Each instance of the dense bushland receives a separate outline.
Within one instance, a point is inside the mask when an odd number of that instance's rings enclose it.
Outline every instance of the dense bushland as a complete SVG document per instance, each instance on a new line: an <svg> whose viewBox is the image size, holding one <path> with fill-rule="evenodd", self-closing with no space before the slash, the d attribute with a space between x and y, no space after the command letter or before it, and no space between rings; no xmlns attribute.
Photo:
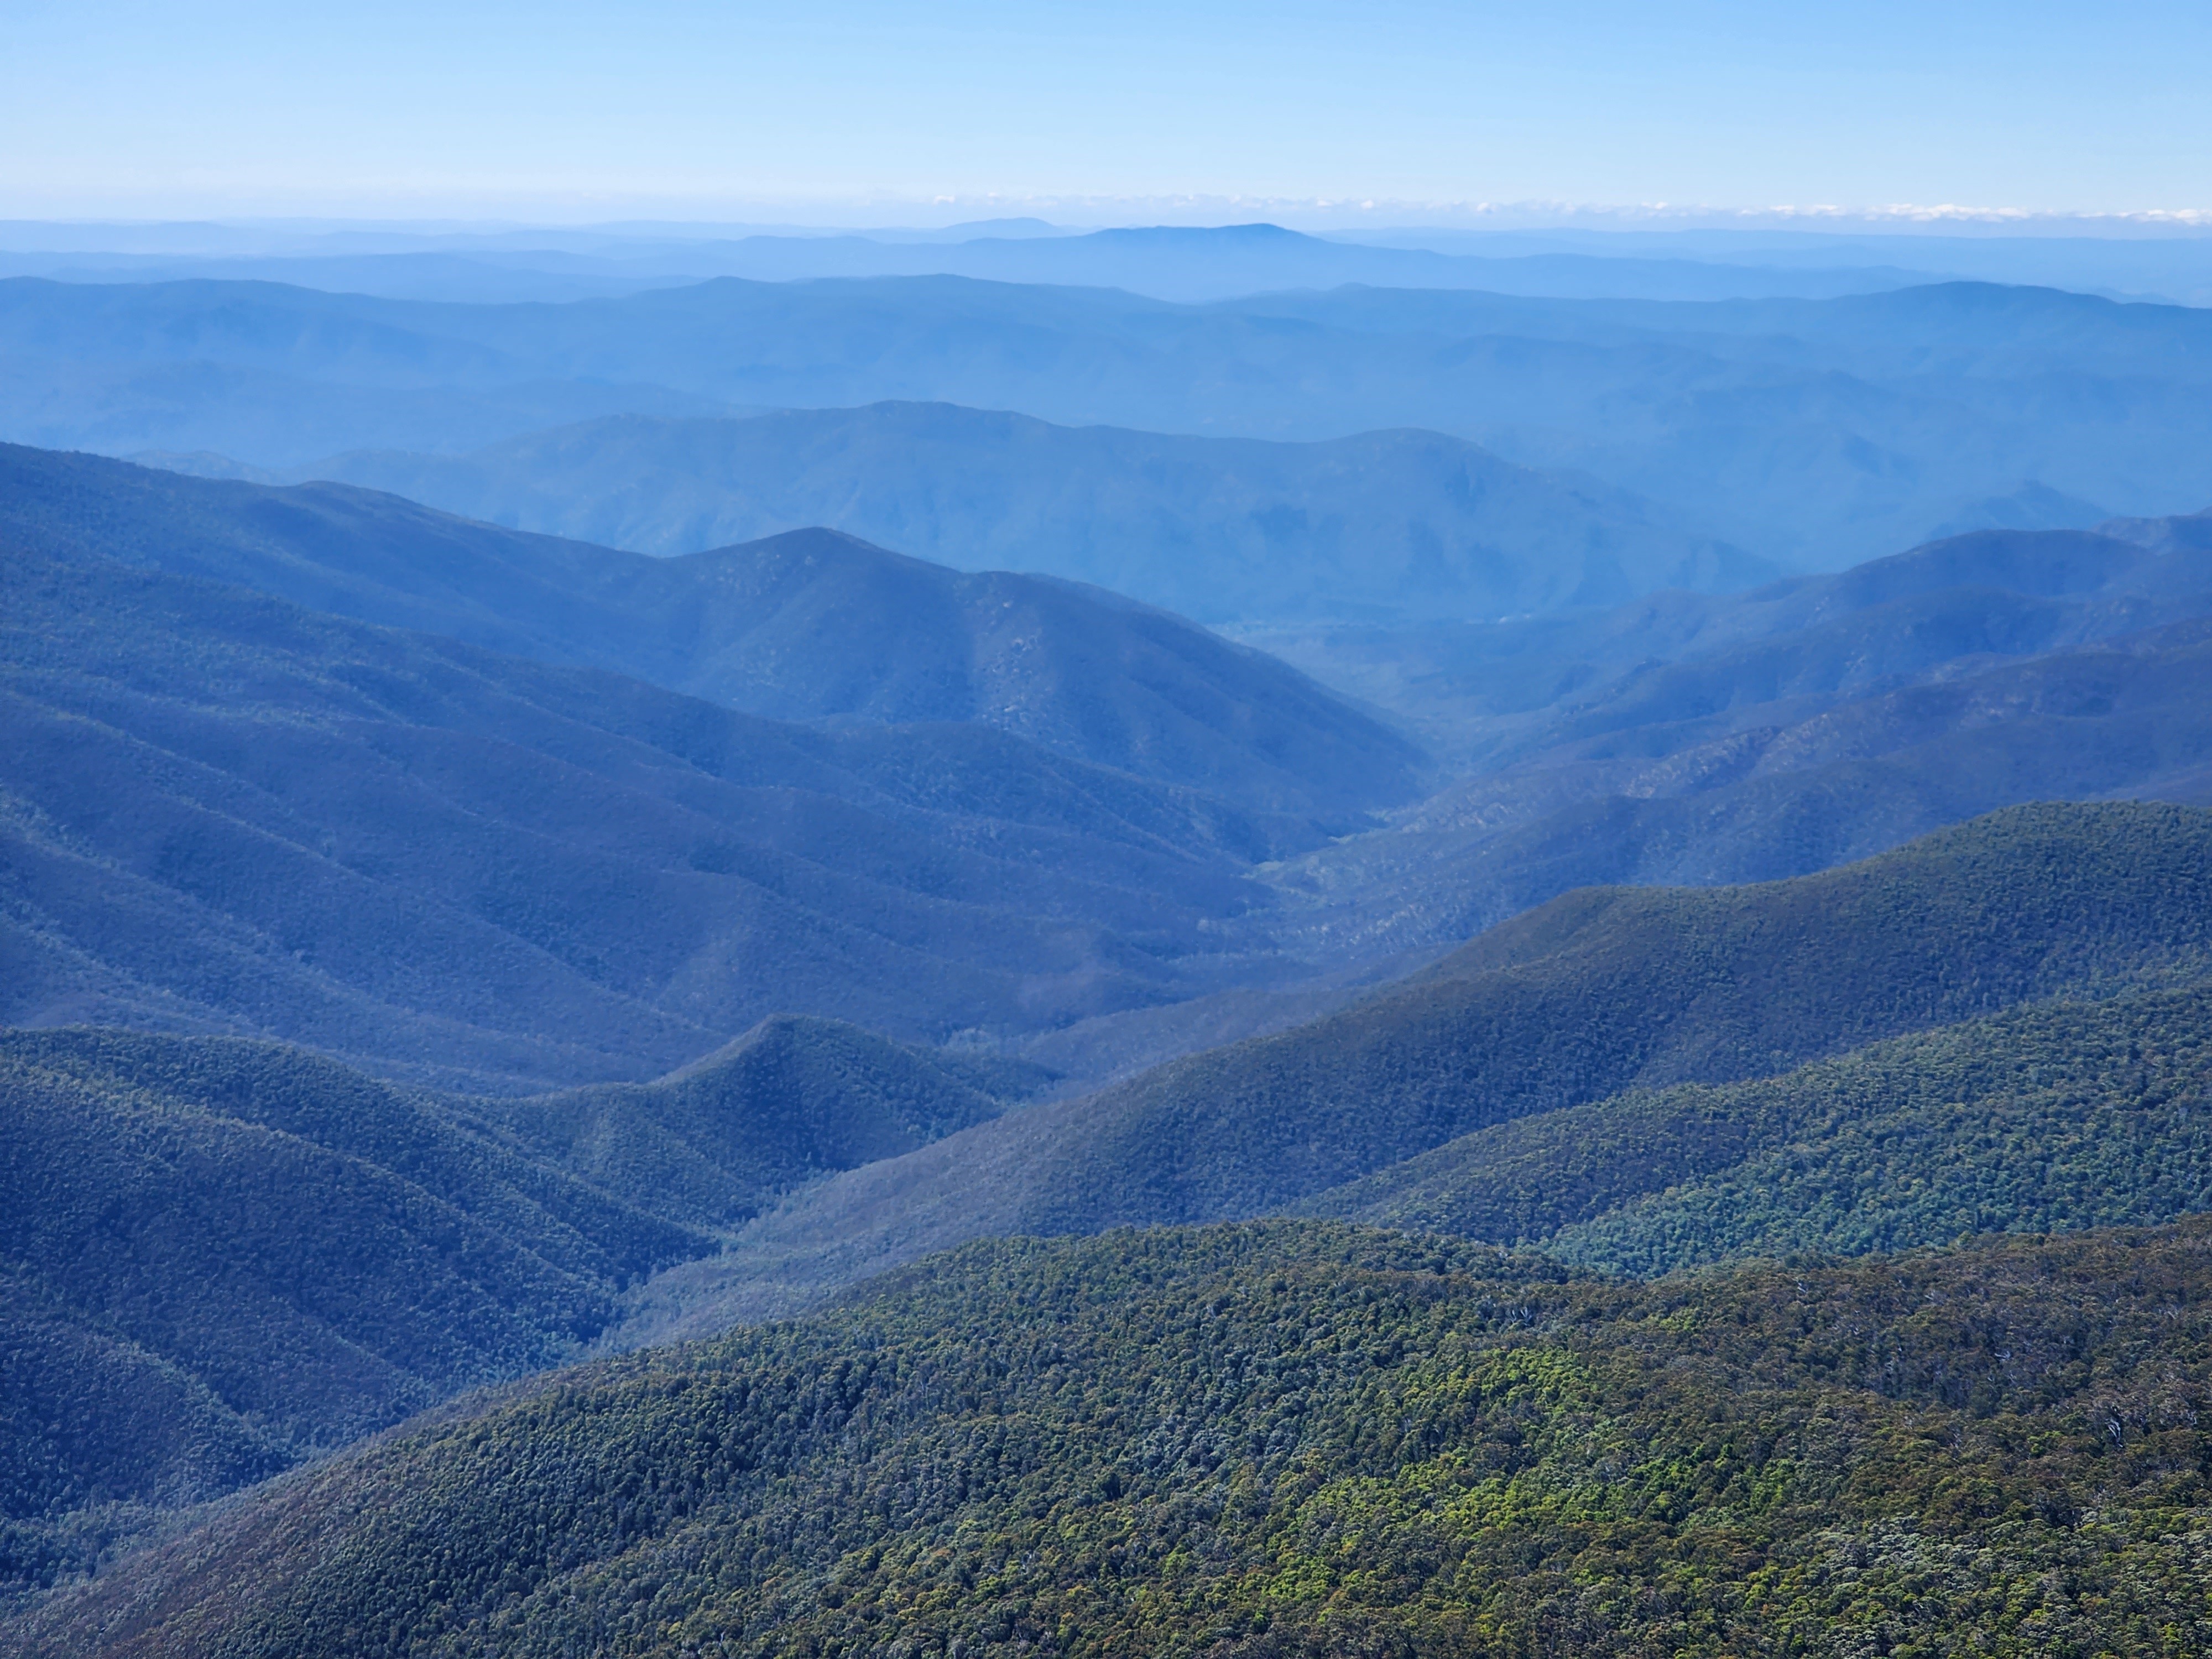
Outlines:
<svg viewBox="0 0 2212 1659"><path fill-rule="evenodd" d="M1632 1284L1575 1278L1542 1260L1325 1224L1276 1224L974 1246L811 1321L566 1375L520 1401L285 1480L188 1546L155 1553L20 1627L20 1644L161 1654L2187 1654L2212 1642L2203 1579L2212 1551L2212 1223L2152 1231L2023 1238L1929 1255Z"/></svg>
<svg viewBox="0 0 2212 1659"><path fill-rule="evenodd" d="M319 1055L270 1042L84 1030L0 1032L0 1595L53 1581L173 1507L210 1498L390 1424L461 1390L573 1361L618 1315L623 1293L657 1269L714 1249L714 1225L743 1217L788 1186L1002 1110L1019 1068L962 1068L835 1022L781 1018L663 1082L518 1100L455 1098L391 1085Z"/></svg>
<svg viewBox="0 0 2212 1659"><path fill-rule="evenodd" d="M1735 1256L1816 1251L1855 1255L1948 1243L1965 1234L2149 1224L2212 1209L2212 989L2202 984L2092 1003L2049 1002L1863 1048L1767 1080L1638 1091L1483 1130L1307 1202L1304 1212L1544 1248L1566 1259L1622 1273L1650 1273Z"/></svg>
<svg viewBox="0 0 2212 1659"><path fill-rule="evenodd" d="M1723 889L1600 889L1573 892L1480 936L1431 969L1329 1018L1170 1063L1110 1089L994 1121L811 1188L747 1229L729 1261L671 1274L655 1294L692 1325L788 1309L795 1294L982 1235L1097 1231L1113 1225L1213 1221L1275 1212L1484 1128L1583 1106L1632 1089L1752 1079L1900 1034L1955 1023L2032 1000L2121 991L2204 972L2212 953L2212 812L2150 804L2045 805L1995 813L1856 865L1783 882Z"/></svg>

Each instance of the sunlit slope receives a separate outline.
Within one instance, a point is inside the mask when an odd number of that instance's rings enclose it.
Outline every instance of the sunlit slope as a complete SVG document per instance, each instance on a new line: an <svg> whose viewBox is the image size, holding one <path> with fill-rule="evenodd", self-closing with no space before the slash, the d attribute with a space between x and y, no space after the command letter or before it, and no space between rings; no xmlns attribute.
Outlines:
<svg viewBox="0 0 2212 1659"><path fill-rule="evenodd" d="M1637 1091L1478 1131L1297 1206L1304 1212L1541 1247L1566 1260L1644 1275L1745 1255L1888 1251L1948 1243L1965 1234L2160 1222L2212 1209L2212 995L2201 980L2184 988L2126 994L2100 1002L2034 1002L1992 1017L1881 1042L1761 1081Z"/></svg>
<svg viewBox="0 0 2212 1659"><path fill-rule="evenodd" d="M696 1328L819 1292L821 1287L978 1234L1084 1231L1261 1214L1423 1152L1474 1130L1602 1099L1630 1088L1757 1078L1898 1034L1953 1024L2025 1001L2204 970L2212 951L2212 813L2175 807L2040 805L2002 812L1847 868L1775 884L1716 890L1578 890L1480 937L1421 975L1314 1024L1174 1061L1094 1095L1010 1116L814 1188L747 1231L735 1255L665 1276L655 1329Z"/></svg>
<svg viewBox="0 0 2212 1659"><path fill-rule="evenodd" d="M1545 1264L1472 1246L1300 1223L970 1247L812 1320L577 1373L475 1419L426 1430L271 1487L179 1548L150 1553L17 1627L18 1645L52 1654L793 1654L902 1645L913 1651L1228 1654L1826 1650L1840 1634L1925 1654L2196 1650L2209 1640L2197 1544L2206 1527L2209 1230L2200 1222L2159 1231L2022 1240L1899 1261L1759 1271L1649 1286L1567 1279Z"/></svg>

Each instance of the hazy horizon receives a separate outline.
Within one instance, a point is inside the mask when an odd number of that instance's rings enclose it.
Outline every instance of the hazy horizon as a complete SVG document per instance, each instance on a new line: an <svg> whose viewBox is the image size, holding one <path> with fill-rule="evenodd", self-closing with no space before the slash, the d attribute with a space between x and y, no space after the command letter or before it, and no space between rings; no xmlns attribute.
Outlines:
<svg viewBox="0 0 2212 1659"><path fill-rule="evenodd" d="M469 214L211 211L204 213L0 213L0 241L18 241L27 232L213 229L317 235L371 232L428 238L549 232L616 236L684 235L704 239L755 235L1082 234L1103 230L1274 225L1325 238L1395 232L1507 239L1534 234L1575 234L1608 240L1739 232L1774 238L2069 238L2112 240L2212 239L2212 208L2128 211L2045 211L1953 204L1756 206L1534 202L1425 203L1220 198L1080 201L1042 198L891 201L871 205L829 201L698 204L690 211L619 213L586 210Z"/></svg>
<svg viewBox="0 0 2212 1659"><path fill-rule="evenodd" d="M1613 2L1543 10L1398 0L1346 17L1323 7L1018 7L967 0L919 20L871 0L780 15L657 0L610 17L579 5L302 10L245 0L179 12L113 0L65 7L40 1L13 9L0 85L0 217L714 218L879 225L1025 215L1090 223L1190 217L1382 223L1439 216L1491 223L1534 204L1676 222L1680 213L1995 224L2087 215L2100 224L2207 222L2212 127L2191 67L2212 54L2212 14L2163 1L2117 14L2038 8L1861 6L1842 17L1717 0L1660 13Z"/></svg>

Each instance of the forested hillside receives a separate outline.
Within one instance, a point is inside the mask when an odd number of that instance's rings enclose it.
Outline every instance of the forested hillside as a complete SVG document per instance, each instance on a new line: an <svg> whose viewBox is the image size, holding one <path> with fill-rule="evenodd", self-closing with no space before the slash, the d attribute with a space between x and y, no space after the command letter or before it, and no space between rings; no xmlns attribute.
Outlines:
<svg viewBox="0 0 2212 1659"><path fill-rule="evenodd" d="M1607 757L1606 739L1645 732L1663 755L1727 732L1800 722L1837 703L1988 666L1992 660L2065 651L2203 615L2212 609L2211 513L2164 519L2112 520L2093 530L1978 530L1872 559L1833 574L1798 575L1734 594L1668 591L1627 604L1571 613L1382 629L1339 617L1322 627L1252 629L1252 635L1428 730L1444 752L1488 770Z"/></svg>
<svg viewBox="0 0 2212 1659"><path fill-rule="evenodd" d="M714 1233L803 1180L900 1151L1000 1111L1033 1079L1006 1067L963 1069L845 1025L783 1018L663 1082L518 1100L459 1098L399 1089L317 1055L271 1043L82 1030L0 1033L0 1257L8 1291L0 1320L7 1359L0 1423L0 1595L83 1567L109 1539L382 1427L463 1389L570 1361L617 1317L622 1293L659 1267L714 1249Z"/></svg>
<svg viewBox="0 0 2212 1659"><path fill-rule="evenodd" d="M975 723L1015 733L1060 755L1216 793L1240 810L1322 816L1341 829L1371 808L1409 799L1422 757L1416 747L1279 661L1112 593L1001 572L967 575L826 531L808 530L681 559L660 559L457 519L392 496L325 483L285 489L191 478L94 457L0 446L0 547L68 562L91 556L231 584L362 621L439 634L511 654L611 670L668 689L773 718Z"/></svg>
<svg viewBox="0 0 2212 1659"><path fill-rule="evenodd" d="M2212 813L2171 806L2043 806L2002 812L1860 864L1788 882L1722 890L1595 890L1576 892L1485 934L1408 981L1292 1030L1187 1057L1090 1096L991 1122L812 1188L746 1230L733 1254L664 1275L639 1334L717 1328L729 1319L787 1308L836 1284L980 1234L1073 1232L1261 1214L1423 1152L1476 1128L1573 1107L1637 1087L1756 1078L1890 1036L2068 993L2111 991L2212 967Z"/></svg>
<svg viewBox="0 0 2212 1659"><path fill-rule="evenodd" d="M2161 1231L2023 1238L1917 1257L1619 1285L1474 1246L1303 1223L972 1246L815 1319L568 1374L519 1401L299 1474L18 1626L13 1649L125 1655L795 1655L886 1649L927 1654L1884 1653L1995 1656L2198 1652L2212 1641L2203 1592L2212 1468L2212 1227L2200 1221Z"/></svg>
<svg viewBox="0 0 2212 1659"><path fill-rule="evenodd" d="M0 984L0 1018L16 1024L100 1023L274 1035L452 1087L515 1089L653 1077L698 1057L778 1011L851 1018L903 1039L1028 1030L1277 973L1250 864L1315 830L1059 756L978 725L821 730L768 721L608 674L543 665L304 611L258 594L92 560L56 564L21 554L0 558L0 682L11 741L0 749L9 898L0 921L12 971Z"/></svg>
<svg viewBox="0 0 2212 1659"><path fill-rule="evenodd" d="M20 1340L40 1369L10 1442L15 1575L34 1583L84 1561L103 1504L125 1530L468 1387L561 1362L618 1322L624 1343L817 1300L836 1285L966 1237L1231 1218L1297 1203L1361 1219L1541 1247L1560 1259L1642 1274L1734 1256L1894 1249L1982 1232L2164 1221L2212 1206L2212 1152L2202 1121L2212 1019L2198 977L2212 966L2212 815L2173 807L2043 807L2008 812L1826 876L1740 890L1581 892L1529 915L1340 1016L1171 1065L1100 1094L1002 1113L1051 1079L1017 1062L912 1051L846 1025L782 1018L664 1080L505 1099L410 1092L275 1045L88 1033L20 1034L6 1050L17 1161L3 1250L25 1297ZM74 1241L103 1212L97 1250Z"/></svg>
<svg viewBox="0 0 2212 1659"><path fill-rule="evenodd" d="M1744 1255L1858 1255L1945 1243L1968 1235L2160 1222L2212 1210L2212 995L2201 979L2185 988L2085 1002L2033 1003L1996 1016L1875 1044L1763 1081L1638 1091L1486 1128L1296 1206L1302 1212L1541 1248L1564 1260L1644 1276Z"/></svg>
<svg viewBox="0 0 2212 1659"><path fill-rule="evenodd" d="M1318 958L1431 948L1456 941L1577 886L1771 881L1864 857L1939 826L2035 799L2212 800L2212 707L2200 693L2212 666L2212 578L2206 515L2113 521L2095 531L1982 531L1910 550L1832 575L1797 577L1735 596L1669 593L1580 615L1387 630L1346 624L1250 636L1407 720L1460 779L1394 821L1394 834L1352 838L1285 861L1273 880L1293 906L1296 948Z"/></svg>

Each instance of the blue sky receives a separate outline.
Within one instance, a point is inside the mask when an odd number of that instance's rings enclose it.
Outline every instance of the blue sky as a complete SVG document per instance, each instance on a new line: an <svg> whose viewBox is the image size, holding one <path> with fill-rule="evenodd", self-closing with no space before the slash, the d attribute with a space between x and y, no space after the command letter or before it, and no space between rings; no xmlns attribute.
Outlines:
<svg viewBox="0 0 2212 1659"><path fill-rule="evenodd" d="M585 218L659 214L895 222L1035 209L1070 222L1172 216L1180 198L1201 218L1267 204L1376 203L1379 217L1431 218L1455 203L1941 205L2067 212L2212 210L2212 4L1778 3L841 3L430 4L399 0L369 7L210 0L192 5L14 0L0 8L0 216L356 214Z"/></svg>

